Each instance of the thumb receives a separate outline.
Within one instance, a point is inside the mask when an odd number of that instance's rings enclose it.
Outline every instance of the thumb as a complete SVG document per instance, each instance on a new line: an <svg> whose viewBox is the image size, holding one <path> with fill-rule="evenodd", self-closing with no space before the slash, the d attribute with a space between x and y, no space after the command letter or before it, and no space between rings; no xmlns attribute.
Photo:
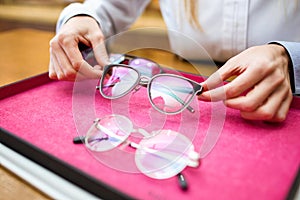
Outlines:
<svg viewBox="0 0 300 200"><path fill-rule="evenodd" d="M103 67L104 66L109 64L109 56L108 56L106 48L104 35L100 28L99 28L94 31L86 36L87 37L88 37L90 42L93 49L94 56L98 64Z"/></svg>
<svg viewBox="0 0 300 200"><path fill-rule="evenodd" d="M225 68L221 68L215 72L210 76L203 82L201 84L203 87L203 92L198 98L199 100L208 101L217 101L226 99L226 87L224 87L226 84L225 80L230 77L230 73L229 75L228 72L226 72Z"/></svg>
<svg viewBox="0 0 300 200"><path fill-rule="evenodd" d="M88 46L92 47L92 53L90 52L92 56L100 66L104 67L104 66L109 64L109 57L107 53L105 43L105 39L104 35L99 26L97 23L92 23L94 24L90 24L90 25L87 32L84 34L84 38L88 41L89 41L89 45Z"/></svg>
<svg viewBox="0 0 300 200"><path fill-rule="evenodd" d="M214 89L223 85L223 80L224 82L222 75L220 74L220 70L219 70L215 72L211 75L203 82L202 81L202 85L205 92L206 91Z"/></svg>
<svg viewBox="0 0 300 200"><path fill-rule="evenodd" d="M109 57L107 53L106 46L105 47L105 42L103 41L99 43L95 46L93 44L93 49L95 58L99 65L102 66L102 67L107 65L110 64Z"/></svg>
<svg viewBox="0 0 300 200"><path fill-rule="evenodd" d="M102 77L102 72L103 72L99 65L96 65L93 67L87 63L87 62L83 60L78 71L79 76L75 78L77 79L75 80L88 79L100 79L101 75Z"/></svg>

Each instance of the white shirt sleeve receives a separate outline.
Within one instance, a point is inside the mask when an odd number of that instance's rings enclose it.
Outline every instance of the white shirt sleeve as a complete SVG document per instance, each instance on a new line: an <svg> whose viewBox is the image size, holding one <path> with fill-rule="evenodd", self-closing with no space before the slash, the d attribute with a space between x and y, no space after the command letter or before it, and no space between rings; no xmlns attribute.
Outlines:
<svg viewBox="0 0 300 200"><path fill-rule="evenodd" d="M300 43L298 42L277 41L273 41L268 43L278 44L284 47L288 53L291 61L291 66L289 66L290 74L291 87L292 87L293 94L299 95L300 93Z"/></svg>
<svg viewBox="0 0 300 200"><path fill-rule="evenodd" d="M88 15L94 18L99 24L105 36L108 37L122 31L127 29L142 13L147 5L149 4L150 0L104 0L87 0L83 3L73 3L68 6L64 9L60 15L57 23L56 30L58 32L63 24L67 22L71 18L77 15Z"/></svg>
<svg viewBox="0 0 300 200"><path fill-rule="evenodd" d="M291 59L292 65L293 75L292 79L294 82L294 93L296 94L300 94L300 43L294 42L278 42L283 46L284 46L287 51L288 52Z"/></svg>

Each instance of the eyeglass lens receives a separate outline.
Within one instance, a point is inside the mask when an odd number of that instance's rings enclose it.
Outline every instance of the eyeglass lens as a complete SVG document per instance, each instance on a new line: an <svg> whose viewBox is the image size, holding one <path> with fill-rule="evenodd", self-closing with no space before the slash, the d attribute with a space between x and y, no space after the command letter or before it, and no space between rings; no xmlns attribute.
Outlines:
<svg viewBox="0 0 300 200"><path fill-rule="evenodd" d="M161 72L161 68L158 65L158 64L149 60L141 58L135 58L131 60L130 60L128 64L130 66L134 68L140 72L142 74L140 75L146 76L150 78L157 74L158 74Z"/></svg>
<svg viewBox="0 0 300 200"><path fill-rule="evenodd" d="M100 120L95 122L88 132L85 138L85 143L88 148L94 151L105 151L110 150L116 147L125 141L129 136L132 130L133 126L131 122L128 118L124 117L118 115L117 117L114 115L110 115L105 117Z"/></svg>
<svg viewBox="0 0 300 200"><path fill-rule="evenodd" d="M110 59L111 63L116 64L123 64L128 65L139 71L142 74L140 75L146 76L150 78L157 74L161 73L162 70L160 66L155 62L151 60L143 58L131 56L132 55L116 54L110 54Z"/></svg>
<svg viewBox="0 0 300 200"><path fill-rule="evenodd" d="M195 92L192 83L184 79L174 76L155 76L151 81L149 87L149 94L150 100L155 107L159 110L163 111L167 113L174 113L179 111L191 101Z"/></svg>
<svg viewBox="0 0 300 200"><path fill-rule="evenodd" d="M143 139L139 144L142 147L137 149L135 156L135 161L138 169L146 175L152 178L159 179L164 179L172 177L176 175L181 171L187 166L188 155L187 155L189 151L193 151L194 147L189 139L183 135L177 132L169 130L162 130L160 133L152 137Z"/></svg>
<svg viewBox="0 0 300 200"><path fill-rule="evenodd" d="M130 68L120 66L116 65L109 68L108 72L106 73L102 79L102 81L101 86L102 84L101 92L107 97L116 97L121 96L125 94L129 91L133 89L133 88L139 80L139 74L134 70Z"/></svg>

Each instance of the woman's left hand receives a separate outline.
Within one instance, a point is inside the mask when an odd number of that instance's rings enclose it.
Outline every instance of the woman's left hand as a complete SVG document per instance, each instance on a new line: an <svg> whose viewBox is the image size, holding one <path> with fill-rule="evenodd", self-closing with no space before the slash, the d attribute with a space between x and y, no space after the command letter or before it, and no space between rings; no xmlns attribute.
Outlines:
<svg viewBox="0 0 300 200"><path fill-rule="evenodd" d="M224 100L225 105L231 108L240 110L241 116L246 119L255 120L261 120L273 122L277 122L284 121L287 115L292 99L292 93L290 84L288 68L289 62L289 57L284 47L276 44L265 45L252 47L231 58L217 71L212 75L203 83L204 91L199 97L200 100L213 101ZM223 81L233 76L237 76L233 80L228 83L223 85Z"/></svg>

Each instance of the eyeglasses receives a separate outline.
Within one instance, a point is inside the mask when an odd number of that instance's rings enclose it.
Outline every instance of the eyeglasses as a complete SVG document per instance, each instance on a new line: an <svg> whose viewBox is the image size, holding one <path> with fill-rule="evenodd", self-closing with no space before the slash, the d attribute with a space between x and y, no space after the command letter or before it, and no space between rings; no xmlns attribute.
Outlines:
<svg viewBox="0 0 300 200"><path fill-rule="evenodd" d="M191 112L195 110L189 105L194 97L196 95L200 95L202 91L202 86L198 83L190 79L178 75L165 73L161 73L162 71L161 67L156 63L146 59L140 58L135 58L127 64L111 64L106 66L97 89L99 89L102 96L109 99L116 99L124 96L133 90L138 90L142 86L147 86L148 96L150 102L155 109L164 114L177 114L181 112L186 108Z"/></svg>
<svg viewBox="0 0 300 200"><path fill-rule="evenodd" d="M135 149L135 163L138 169L144 174L149 177L157 179L164 179L172 177L178 174L187 166L194 167L198 167L200 158L199 154L194 151L194 147L191 141L185 136L177 132L170 130L166 130L154 131L150 134L143 129L134 129L131 121L127 117L120 115L109 115L100 119L96 119L88 131L84 139L84 142L88 149L95 152L101 152L108 151L125 144ZM129 140L130 134L135 132L143 135L142 139L137 143Z"/></svg>

